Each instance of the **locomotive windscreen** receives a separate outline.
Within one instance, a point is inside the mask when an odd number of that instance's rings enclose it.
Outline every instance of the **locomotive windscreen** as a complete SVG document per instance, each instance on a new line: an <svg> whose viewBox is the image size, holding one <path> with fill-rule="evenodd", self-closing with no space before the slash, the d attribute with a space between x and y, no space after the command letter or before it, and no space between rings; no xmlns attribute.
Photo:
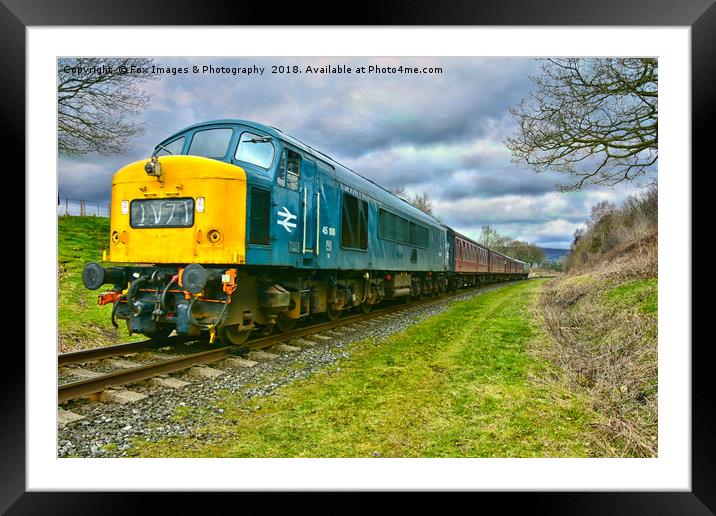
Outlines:
<svg viewBox="0 0 716 516"><path fill-rule="evenodd" d="M130 224L132 228L157 228L180 227L189 227L193 226L194 220L194 200L190 198L177 198L175 199L156 199L132 200L130 208Z"/></svg>

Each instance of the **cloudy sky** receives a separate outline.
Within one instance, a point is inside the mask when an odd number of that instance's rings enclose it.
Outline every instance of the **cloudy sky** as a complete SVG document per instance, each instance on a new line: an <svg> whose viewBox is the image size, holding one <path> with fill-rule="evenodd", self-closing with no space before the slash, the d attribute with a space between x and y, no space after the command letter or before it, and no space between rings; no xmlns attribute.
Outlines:
<svg viewBox="0 0 716 516"><path fill-rule="evenodd" d="M473 58L227 58L155 59L156 66L189 68L190 74L162 74L159 80L145 82L143 88L152 96L149 107L138 120L145 124L145 135L135 138L133 148L125 154L108 156L88 155L73 159L59 157L59 197L101 202L109 201L112 174L126 163L148 157L157 142L191 124L221 118L245 118L281 129L387 188L403 187L409 193L428 193L437 215L453 228L477 239L482 226L488 224L510 237L548 247L568 248L575 230L588 218L591 206L602 199L618 202L637 191L634 186L623 185L614 188L590 187L580 192L558 193L554 185L568 179L554 174L539 174L513 162L503 142L515 132L515 124L508 110L529 95L532 85L527 75L538 73L538 63L533 59ZM359 66L442 67L442 73L407 74L391 73L354 73ZM202 66L265 68L263 74L201 73ZM353 74L307 74L304 69L308 66L344 65L352 68ZM271 74L271 65L298 65L302 74ZM192 73L193 66L199 66L200 73Z"/></svg>

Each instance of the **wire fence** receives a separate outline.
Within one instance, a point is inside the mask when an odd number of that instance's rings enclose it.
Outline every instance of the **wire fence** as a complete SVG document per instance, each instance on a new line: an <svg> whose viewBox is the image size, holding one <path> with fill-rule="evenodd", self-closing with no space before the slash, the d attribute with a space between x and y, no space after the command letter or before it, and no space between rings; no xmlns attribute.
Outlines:
<svg viewBox="0 0 716 516"><path fill-rule="evenodd" d="M57 214L60 216L86 216L109 217L110 213L110 203L98 201L89 201L81 199L63 198L58 197Z"/></svg>

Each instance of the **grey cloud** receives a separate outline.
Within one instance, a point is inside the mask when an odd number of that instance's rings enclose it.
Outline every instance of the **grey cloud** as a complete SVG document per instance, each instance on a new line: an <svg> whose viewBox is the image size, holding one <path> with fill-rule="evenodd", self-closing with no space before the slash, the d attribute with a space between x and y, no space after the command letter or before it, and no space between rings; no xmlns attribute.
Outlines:
<svg viewBox="0 0 716 516"><path fill-rule="evenodd" d="M130 161L118 156L109 157L96 155L92 155L79 159L60 158L58 174L58 195L63 198L80 199L91 201L107 202L110 197L112 178L115 172Z"/></svg>
<svg viewBox="0 0 716 516"><path fill-rule="evenodd" d="M169 96L181 84L196 95L196 100L205 106L200 121L220 114L224 117L251 117L260 122L276 126L329 154L354 157L373 151L406 144L422 145L463 141L483 134L487 131L486 120L503 116L507 107L519 101L528 85L526 74L535 68L533 60L515 59L495 59L446 58L289 58L303 69L306 65L343 64L355 67L372 63L413 66L438 65L444 68L443 75L333 75L328 78L302 74L241 78L230 76L177 76L163 79ZM244 64L255 62L270 69L271 64L285 64L286 59L242 58ZM191 63L195 61L162 59L161 63L176 64ZM219 64L236 64L228 60L210 60ZM480 67L490 69L490 73L480 73Z"/></svg>
<svg viewBox="0 0 716 516"><path fill-rule="evenodd" d="M453 175L445 182L437 186L439 197L445 200L457 200L470 197L492 197L510 194L517 195L540 195L554 190L557 179L551 175L543 174L537 174L533 171L514 168L501 167L497 169L471 171L469 179L459 179Z"/></svg>

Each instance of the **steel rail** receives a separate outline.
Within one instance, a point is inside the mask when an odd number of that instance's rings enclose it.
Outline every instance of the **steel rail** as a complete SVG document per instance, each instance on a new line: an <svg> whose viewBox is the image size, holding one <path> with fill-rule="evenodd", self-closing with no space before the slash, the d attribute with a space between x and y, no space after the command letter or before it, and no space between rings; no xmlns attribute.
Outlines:
<svg viewBox="0 0 716 516"><path fill-rule="evenodd" d="M148 340L120 344L116 345L64 353L58 354L58 366L68 365L87 362L99 359L161 348L190 341L191 338L183 336L173 336L159 342L150 339Z"/></svg>

